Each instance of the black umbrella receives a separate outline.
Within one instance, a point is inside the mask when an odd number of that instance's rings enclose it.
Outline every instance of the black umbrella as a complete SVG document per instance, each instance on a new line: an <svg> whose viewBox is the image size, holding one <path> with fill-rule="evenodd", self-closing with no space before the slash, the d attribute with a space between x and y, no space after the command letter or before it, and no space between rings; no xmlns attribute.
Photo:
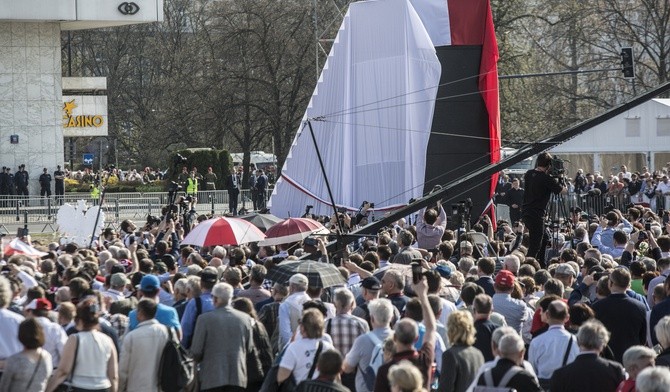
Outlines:
<svg viewBox="0 0 670 392"><path fill-rule="evenodd" d="M237 217L251 223L259 229L264 232L271 227L277 223L278 223L284 220L271 214L250 213L252 214Z"/></svg>
<svg viewBox="0 0 670 392"><path fill-rule="evenodd" d="M310 287L324 288L341 285L347 283L343 276L335 265L327 263L305 260L297 261L285 261L277 265L269 270L266 279L282 284L287 284L290 278L294 275L298 273L305 275L308 279Z"/></svg>

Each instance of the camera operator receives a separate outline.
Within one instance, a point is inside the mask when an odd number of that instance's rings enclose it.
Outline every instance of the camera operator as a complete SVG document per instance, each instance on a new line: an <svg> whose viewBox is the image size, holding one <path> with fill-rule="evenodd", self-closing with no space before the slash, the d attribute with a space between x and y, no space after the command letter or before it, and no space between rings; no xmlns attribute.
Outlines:
<svg viewBox="0 0 670 392"><path fill-rule="evenodd" d="M527 256L535 258L544 264L544 250L542 246L547 240L545 237L544 218L546 210L551 194L567 193L567 189L563 184L560 177L550 175L553 157L547 152L543 152L537 157L536 166L534 169L527 171L524 177L525 190L523 199L522 216L523 221L529 232L529 247Z"/></svg>

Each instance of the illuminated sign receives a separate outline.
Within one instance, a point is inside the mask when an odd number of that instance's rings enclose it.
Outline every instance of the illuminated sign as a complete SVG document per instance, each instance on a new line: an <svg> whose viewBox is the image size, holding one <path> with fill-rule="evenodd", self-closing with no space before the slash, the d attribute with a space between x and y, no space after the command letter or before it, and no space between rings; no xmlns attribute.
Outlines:
<svg viewBox="0 0 670 392"><path fill-rule="evenodd" d="M77 106L75 103L75 98L70 101L65 103L63 108L64 112L63 120L64 118L64 127L68 128L71 127L100 127L104 124L104 120L102 115L78 115L74 116L72 112Z"/></svg>

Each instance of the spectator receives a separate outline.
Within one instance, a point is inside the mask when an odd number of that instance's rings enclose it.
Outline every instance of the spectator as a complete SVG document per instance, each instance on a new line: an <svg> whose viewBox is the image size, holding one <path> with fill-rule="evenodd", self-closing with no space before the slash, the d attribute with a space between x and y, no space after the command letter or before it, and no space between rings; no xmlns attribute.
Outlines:
<svg viewBox="0 0 670 392"><path fill-rule="evenodd" d="M394 330L394 340L396 348L396 352L390 362L383 365L378 369L374 390L375 392L390 391L390 385L388 379L389 368L393 365L403 360L408 360L414 364L420 371L424 380L423 385L427 390L431 382L431 368L434 360L436 329L435 317L428 301L426 279L412 286L421 304L422 311L424 318L425 332L423 338L423 344L418 352L414 348L414 344L419 336L418 327L417 323L413 320L405 318L396 323Z"/></svg>
<svg viewBox="0 0 670 392"><path fill-rule="evenodd" d="M272 298L273 302L268 303L260 308L258 315L258 319L264 326L269 336L273 354L279 352L279 328L277 327L278 321L279 308L283 300L288 294L288 288L282 284L276 283L272 287ZM260 303L255 307L258 309Z"/></svg>
<svg viewBox="0 0 670 392"><path fill-rule="evenodd" d="M617 387L624 379L624 369L619 363L598 357L609 341L610 334L603 324L596 320L587 322L580 327L577 336L577 341L580 348L580 353L574 361L566 366L555 371L552 376L550 386L552 392L564 392L610 391L615 391Z"/></svg>
<svg viewBox="0 0 670 392"><path fill-rule="evenodd" d="M137 318L139 323L136 329L130 332L125 336L119 360L119 391L137 391L160 392L158 375L160 362L164 347L169 339L175 339L176 335L174 331L169 332L168 327L161 325L155 318L158 307L155 301L149 298L144 298L137 303Z"/></svg>
<svg viewBox="0 0 670 392"><path fill-rule="evenodd" d="M20 324L24 319L24 317L8 309L11 303L13 294L8 280L4 276L0 276L0 325L2 325L2 333L0 333L0 358L8 358L22 350L21 342L18 339L18 333ZM3 371L4 362L0 361L0 372Z"/></svg>
<svg viewBox="0 0 670 392"><path fill-rule="evenodd" d="M270 340L270 338L263 324L259 322L253 304L249 298L237 298L232 303L232 307L250 316L253 320L253 343L255 350L255 354L259 359L261 367L263 371L263 375L267 374L268 371L272 365L274 358ZM263 379L261 378L257 380L248 380L247 386L247 390L256 390L260 389L263 383Z"/></svg>
<svg viewBox="0 0 670 392"><path fill-rule="evenodd" d="M400 314L404 314L405 307L409 301L409 298L403 294L405 283L405 277L395 270L387 270L381 280L381 287L386 296L394 305Z"/></svg>
<svg viewBox="0 0 670 392"><path fill-rule="evenodd" d="M73 388L78 388L86 390L117 390L118 377L117 352L113 341L106 335L98 331L99 321L99 306L95 298L84 298L77 306L76 320L79 332L69 337L64 347L63 354L59 366L49 381L47 391L51 392L67 380Z"/></svg>
<svg viewBox="0 0 670 392"><path fill-rule="evenodd" d="M254 265L250 271L250 275L249 288L240 291L237 295L237 297L242 297L249 298L254 305L270 298L272 293L263 287L263 286L267 272L266 268L262 265Z"/></svg>
<svg viewBox="0 0 670 392"><path fill-rule="evenodd" d="M289 280L289 296L279 306L278 313L279 343L279 347L283 347L290 341L293 334L297 329L299 321L302 316L302 304L312 299L306 293L308 282L307 276L300 274L293 274Z"/></svg>
<svg viewBox="0 0 670 392"><path fill-rule="evenodd" d="M475 331L473 320L470 312L464 311L457 311L452 313L449 317L447 326L449 342L452 346L442 354L442 367L440 373L439 387L440 391L464 391L473 380L477 370L484 364L484 358L481 352L472 345L475 343Z"/></svg>
<svg viewBox="0 0 670 392"><path fill-rule="evenodd" d="M658 355L656 359L656 366L661 366L670 367L670 316L665 316L658 321L654 328L654 335L656 336L658 344L659 344L662 350Z"/></svg>
<svg viewBox="0 0 670 392"><path fill-rule="evenodd" d="M297 392L350 392L350 389L338 383L337 380L342 368L343 360L341 354L335 350L327 350L322 352L317 362L317 368L319 372L319 377L315 379L305 380L298 385Z"/></svg>
<svg viewBox="0 0 670 392"><path fill-rule="evenodd" d="M624 353L623 360L624 367L628 375L628 379L621 382L617 388L617 392L632 392L636 391L636 378L639 373L646 368L654 366L654 361L656 354L653 350L643 346L632 346Z"/></svg>
<svg viewBox="0 0 670 392"><path fill-rule="evenodd" d="M407 392L416 392L423 391L422 384L422 374L410 361L404 360L390 367L388 374L388 380L392 391Z"/></svg>
<svg viewBox="0 0 670 392"><path fill-rule="evenodd" d="M67 335L62 327L48 318L51 307L51 303L45 298L39 298L33 300L25 307L26 318L34 318L39 322L42 327L42 332L44 335L44 342L42 346L50 355L53 368L58 367L62 356L63 348L67 340Z"/></svg>
<svg viewBox="0 0 670 392"><path fill-rule="evenodd" d="M171 328L175 328L180 339L182 334L181 327L177 313L173 307L165 305L159 302L160 280L154 275L146 275L141 278L139 292L142 298L149 298L158 303L157 313L155 318L158 322ZM131 331L135 329L139 323L136 315L136 311L132 310L129 314L129 321L128 330Z"/></svg>
<svg viewBox="0 0 670 392"><path fill-rule="evenodd" d="M569 320L568 306L562 300L554 300L549 305L546 312L541 313L543 320L549 325L548 330L531 341L529 349L529 361L533 366L539 378L540 384L544 389L548 389L551 377L554 371L559 368L563 367L574 360L578 354L579 350L578 346L573 336L564 328L564 324Z"/></svg>
<svg viewBox="0 0 670 392"><path fill-rule="evenodd" d="M5 392L17 391L34 392L40 392L45 390L47 381L51 375L53 367L50 354L45 350L41 349L45 342L45 337L41 323L34 318L24 320L19 326L18 331L18 338L23 346L23 350L13 355L6 359L3 373L0 379L0 391Z"/></svg>
<svg viewBox="0 0 670 392"><path fill-rule="evenodd" d="M184 311L183 317L181 320L181 328L183 335L181 342L185 348L190 348L197 320L203 314L214 310L214 305L211 291L218 281L217 272L209 267L208 267L200 273L200 294L188 301Z"/></svg>
<svg viewBox="0 0 670 392"><path fill-rule="evenodd" d="M480 258L477 263L477 272L478 278L475 282L484 289L484 291L488 296L493 297L495 293L493 275L495 271L495 261L490 258Z"/></svg>
<svg viewBox="0 0 670 392"><path fill-rule="evenodd" d="M494 287L495 291L493 298L493 307L496 311L504 316L506 323L520 333L523 329L525 323L530 322L526 310L526 304L521 300L510 297L514 287L515 277L509 270L502 270L496 275Z"/></svg>
<svg viewBox="0 0 670 392"><path fill-rule="evenodd" d="M395 308L388 299L375 299L369 302L368 306L370 321L372 327L371 331L356 338L344 361L343 368L345 373L352 373L356 374L356 392L366 392L372 389L366 383L363 372L369 366L376 346L381 342L385 341L393 332L390 327L390 323L394 313Z"/></svg>
<svg viewBox="0 0 670 392"><path fill-rule="evenodd" d="M517 333L510 333L502 336L499 342L497 351L500 357L494 366L485 371L478 379L477 384L483 386L513 388L519 391L542 391L534 375L530 373L522 367L524 354L525 350L523 341Z"/></svg>
<svg viewBox="0 0 670 392"><path fill-rule="evenodd" d="M318 361L319 352L333 349L332 345L322 339L324 331L324 319L322 313L315 309L308 309L303 312L300 324L300 334L302 338L291 342L286 349L279 365L279 370L277 374L277 382L281 384L292 375L298 384L304 380L309 379L318 378L319 374L318 369L311 371L315 364L314 361Z"/></svg>
<svg viewBox="0 0 670 392"><path fill-rule="evenodd" d="M196 324L191 347L191 352L195 361L199 363L198 379L201 389L232 390L243 390L247 385L247 356L253 352L253 319L246 314L229 307L233 292L233 287L226 283L218 283L212 288L211 295L215 309L207 313L200 315Z"/></svg>
<svg viewBox="0 0 670 392"><path fill-rule="evenodd" d="M636 387L638 392L662 392L670 390L670 370L664 367L648 367L640 372L636 381Z"/></svg>
<svg viewBox="0 0 670 392"><path fill-rule="evenodd" d="M344 354L348 354L355 340L360 336L369 332L369 327L366 321L351 314L352 309L355 305L355 300L353 294L347 289L342 289L336 290L334 299L336 310L336 317L327 320L325 329L326 333L332 337L335 349ZM345 386L355 389L355 374L350 375L344 374L342 382Z"/></svg>
<svg viewBox="0 0 670 392"><path fill-rule="evenodd" d="M597 319L601 321L611 334L610 346L614 354L614 359L620 362L626 349L637 344L645 345L647 329L646 308L642 303L629 297L626 292L630 285L631 276L627 269L617 268L610 274L608 285L611 294L592 305Z"/></svg>
<svg viewBox="0 0 670 392"><path fill-rule="evenodd" d="M474 325L476 332L476 340L473 346L481 352L485 361L492 361L494 357L492 350L492 335L498 326L490 320L492 309L492 300L487 294L480 294L475 297L473 305L474 315Z"/></svg>
<svg viewBox="0 0 670 392"><path fill-rule="evenodd" d="M419 211L416 224L417 236L417 243L419 248L431 250L437 248L441 241L442 236L446 228L447 221L446 214L439 200L437 203L437 210L430 208Z"/></svg>

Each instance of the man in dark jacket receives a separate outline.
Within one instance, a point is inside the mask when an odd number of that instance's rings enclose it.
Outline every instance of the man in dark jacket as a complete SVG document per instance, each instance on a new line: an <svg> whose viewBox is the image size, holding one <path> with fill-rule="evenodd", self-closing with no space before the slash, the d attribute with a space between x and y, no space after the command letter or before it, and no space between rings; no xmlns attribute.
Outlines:
<svg viewBox="0 0 670 392"><path fill-rule="evenodd" d="M634 345L644 345L646 341L646 329L647 325L646 314L646 307L639 301L631 298L625 293L630 286L631 276L627 269L617 268L610 274L608 285L611 293L608 297L596 302L592 305L596 318L601 321L611 334L610 346L617 361L621 363L624 351Z"/></svg>
<svg viewBox="0 0 670 392"><path fill-rule="evenodd" d="M621 364L608 360L599 357L600 352L606 347L610 334L603 324L597 321L589 321L582 325L577 334L577 341L581 352L573 362L559 369L555 370L551 378L550 390L554 392L609 391L614 392L620 382L624 380L624 370Z"/></svg>

